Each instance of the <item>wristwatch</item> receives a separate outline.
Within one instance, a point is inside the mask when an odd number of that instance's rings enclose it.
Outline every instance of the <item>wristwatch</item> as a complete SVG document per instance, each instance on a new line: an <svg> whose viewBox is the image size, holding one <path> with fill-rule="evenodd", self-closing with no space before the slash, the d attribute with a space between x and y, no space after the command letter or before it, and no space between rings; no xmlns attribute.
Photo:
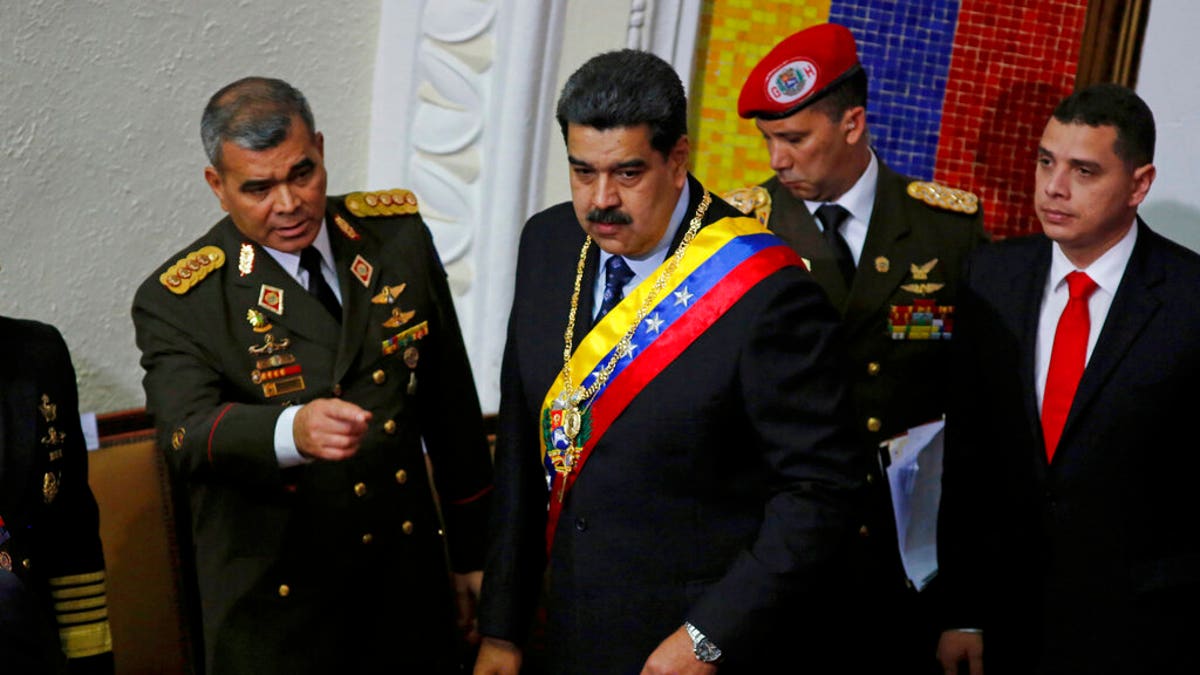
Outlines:
<svg viewBox="0 0 1200 675"><path fill-rule="evenodd" d="M699 661L707 663L716 663L722 658L722 651L708 638L690 622L685 622L685 628L692 641L694 654Z"/></svg>

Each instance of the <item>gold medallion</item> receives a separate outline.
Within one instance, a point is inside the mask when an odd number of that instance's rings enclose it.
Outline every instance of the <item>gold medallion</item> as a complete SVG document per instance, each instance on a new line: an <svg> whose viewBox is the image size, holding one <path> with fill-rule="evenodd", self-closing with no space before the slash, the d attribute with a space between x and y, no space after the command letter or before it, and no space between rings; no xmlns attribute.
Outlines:
<svg viewBox="0 0 1200 675"><path fill-rule="evenodd" d="M43 497L46 504L52 503L59 492L60 484L60 475L52 472L45 472L43 480Z"/></svg>
<svg viewBox="0 0 1200 675"><path fill-rule="evenodd" d="M41 404L39 405L39 409L45 421L52 422L56 420L57 408L56 404L51 403L48 395L44 393L41 397Z"/></svg>
<svg viewBox="0 0 1200 675"><path fill-rule="evenodd" d="M577 437L581 428L581 413L577 407L571 407L563 411L563 427L564 431L568 437L573 440Z"/></svg>

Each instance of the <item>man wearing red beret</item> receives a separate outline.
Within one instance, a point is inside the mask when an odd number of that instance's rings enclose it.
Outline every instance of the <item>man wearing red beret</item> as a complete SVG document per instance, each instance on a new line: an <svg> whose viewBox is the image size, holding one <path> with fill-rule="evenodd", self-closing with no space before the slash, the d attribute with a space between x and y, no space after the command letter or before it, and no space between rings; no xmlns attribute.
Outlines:
<svg viewBox="0 0 1200 675"><path fill-rule="evenodd" d="M986 240L978 199L970 193L905 177L891 170L871 147L866 118L867 74L859 62L853 34L841 25L821 24L792 35L773 48L750 73L739 96L739 115L754 119L765 141L775 175L758 189L759 217L805 259L812 274L840 313L849 355L845 376L851 387L859 442L890 460L880 445L909 434L915 441L923 424L939 422L946 408L946 369L962 263L969 251ZM854 568L856 596L848 604L869 648L852 652L873 661L863 665L868 672L940 673L935 657L938 630L934 623L931 594L936 592L935 567L908 565L902 559L892 498L882 461L872 463L867 486L870 493L860 530L860 563ZM936 511L941 438L927 446L932 463L918 466L936 477L905 496L913 504L932 504L927 513Z"/></svg>

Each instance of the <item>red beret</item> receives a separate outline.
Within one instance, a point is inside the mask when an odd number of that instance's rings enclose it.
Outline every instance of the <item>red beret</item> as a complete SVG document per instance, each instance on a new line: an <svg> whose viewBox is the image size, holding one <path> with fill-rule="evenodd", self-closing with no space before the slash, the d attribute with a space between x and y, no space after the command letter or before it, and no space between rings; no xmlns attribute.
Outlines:
<svg viewBox="0 0 1200 675"><path fill-rule="evenodd" d="M860 69L854 37L848 29L839 25L827 23L807 28L786 38L772 49L753 69L744 84L738 100L738 114L744 118L778 119L789 116L820 99L831 87L843 81Z"/></svg>

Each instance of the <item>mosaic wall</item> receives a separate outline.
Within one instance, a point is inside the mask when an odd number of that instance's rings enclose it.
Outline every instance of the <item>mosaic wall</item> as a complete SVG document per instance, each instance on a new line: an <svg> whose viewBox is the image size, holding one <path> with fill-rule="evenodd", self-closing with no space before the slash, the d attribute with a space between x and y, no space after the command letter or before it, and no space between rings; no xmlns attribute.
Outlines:
<svg viewBox="0 0 1200 675"><path fill-rule="evenodd" d="M1087 0L1045 0L1029 7L1003 0L836 0L829 2L769 2L750 0L705 0L696 81L692 85L694 158L698 177L717 191L761 182L771 174L763 144L753 124L736 117L736 101L743 80L756 62L780 39L807 26L827 20L847 26L856 35L862 61L870 76L869 121L874 144L884 161L903 173L975 191L983 198L987 226L997 237L1026 234L1039 229L1031 205L1035 146L1054 104L1072 90Z"/></svg>

